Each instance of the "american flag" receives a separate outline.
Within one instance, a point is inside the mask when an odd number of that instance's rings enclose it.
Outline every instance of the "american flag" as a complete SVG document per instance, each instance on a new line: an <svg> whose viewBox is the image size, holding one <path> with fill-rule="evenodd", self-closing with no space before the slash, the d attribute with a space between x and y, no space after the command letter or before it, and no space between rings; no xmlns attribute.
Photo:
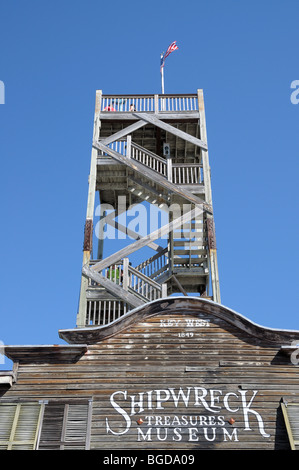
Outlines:
<svg viewBox="0 0 299 470"><path fill-rule="evenodd" d="M166 52L161 55L161 66L160 68L164 67L165 60L170 54L172 52L178 49L177 44L176 46L176 41L172 42L174 43L171 43Z"/></svg>

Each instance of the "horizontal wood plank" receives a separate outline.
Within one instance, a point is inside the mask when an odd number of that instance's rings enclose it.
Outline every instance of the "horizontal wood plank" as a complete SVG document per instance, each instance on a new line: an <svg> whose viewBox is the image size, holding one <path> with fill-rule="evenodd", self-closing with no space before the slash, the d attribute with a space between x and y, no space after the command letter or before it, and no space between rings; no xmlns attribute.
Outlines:
<svg viewBox="0 0 299 470"><path fill-rule="evenodd" d="M207 312L200 310L196 314L180 313L175 302L171 311L166 314L158 310L150 316L142 316L134 323L126 324L112 335L104 337L95 344L89 344L77 362L55 363L55 355L47 355L47 363L37 363L31 349L22 349L23 358L18 365L15 384L1 397L3 401L24 400L76 400L86 398L92 399L91 449L163 449L167 450L218 449L289 449L288 437L280 411L281 398L297 398L299 391L299 370L281 350L280 343L267 339L267 335L258 337L248 328L241 328L239 321L229 322L227 317L214 315L212 309ZM123 412L119 413L112 405L112 396ZM118 434L126 429L125 413L130 424L129 429L123 434ZM107 421L114 433L107 432ZM249 420L246 426L246 405ZM264 436L261 432L262 422L264 427ZM235 420L233 424L229 422L231 418Z"/></svg>

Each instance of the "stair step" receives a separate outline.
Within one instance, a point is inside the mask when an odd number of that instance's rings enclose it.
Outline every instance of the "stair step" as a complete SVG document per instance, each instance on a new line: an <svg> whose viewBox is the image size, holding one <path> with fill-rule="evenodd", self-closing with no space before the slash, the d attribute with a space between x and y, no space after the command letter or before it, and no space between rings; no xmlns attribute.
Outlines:
<svg viewBox="0 0 299 470"><path fill-rule="evenodd" d="M173 242L173 246L176 247L180 247L182 246L186 248L186 249L194 247L198 247L206 244L207 242L206 240L202 239L201 238L202 242L201 244L199 241L193 241L175 240ZM200 240L199 238L198 240Z"/></svg>
<svg viewBox="0 0 299 470"><path fill-rule="evenodd" d="M189 253L193 255L205 255L207 254L207 250L205 249L191 249L188 248L184 249L175 249L174 251L174 255L183 255Z"/></svg>
<svg viewBox="0 0 299 470"><path fill-rule="evenodd" d="M133 187L129 187L129 192L133 194L143 200L153 204L157 204L164 205L167 201L164 196L163 194L154 195L141 189Z"/></svg>

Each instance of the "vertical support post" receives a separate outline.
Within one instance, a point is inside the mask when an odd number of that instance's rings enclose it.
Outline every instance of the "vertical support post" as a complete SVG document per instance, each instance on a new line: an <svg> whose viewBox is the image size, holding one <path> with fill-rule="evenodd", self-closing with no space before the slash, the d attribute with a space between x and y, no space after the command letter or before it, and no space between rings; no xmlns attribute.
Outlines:
<svg viewBox="0 0 299 470"><path fill-rule="evenodd" d="M97 161L97 150L92 147L89 180L89 184L86 216L84 237L83 256L83 266L90 262L92 249L92 231L94 212L96 185ZM78 312L77 317L77 327L85 327L86 310L87 302L86 295L86 291L88 287L88 279L82 275L81 280L80 295ZM100 114L102 102L102 91L97 89L96 95L95 112L94 119L93 140L98 141L100 130Z"/></svg>
<svg viewBox="0 0 299 470"><path fill-rule="evenodd" d="M155 94L154 97L154 112L155 114L159 113L159 95Z"/></svg>
<svg viewBox="0 0 299 470"><path fill-rule="evenodd" d="M168 181L172 182L172 158L169 154L167 157L167 177Z"/></svg>
<svg viewBox="0 0 299 470"><path fill-rule="evenodd" d="M162 298L166 298L167 296L167 285L168 284L164 283L160 286L162 287L162 291L161 294Z"/></svg>
<svg viewBox="0 0 299 470"><path fill-rule="evenodd" d="M221 303L218 267L216 245L216 241L214 223L213 217L208 214L207 216L207 220L209 239L209 254L211 274L211 280L213 295L213 300L218 303ZM211 183L208 151L201 149L204 182L206 201L208 204L212 205L212 198ZM203 93L202 89L197 90L198 100L198 106L200 118L200 139L203 140L207 145L207 137L205 113Z"/></svg>
<svg viewBox="0 0 299 470"><path fill-rule="evenodd" d="M175 231L171 230L168 235L168 267L169 275L173 272L174 264L174 232ZM174 221L173 211L168 210L169 218L168 222L171 223Z"/></svg>
<svg viewBox="0 0 299 470"><path fill-rule="evenodd" d="M129 283L129 269L128 271L129 264L129 260L128 258L124 258L123 261L123 277L122 286L125 291L128 291Z"/></svg>
<svg viewBox="0 0 299 470"><path fill-rule="evenodd" d="M97 258L99 260L101 260L103 257L104 235L104 224L102 221L105 217L105 213L101 213L100 216L99 222L97 226L97 232L96 234L98 239ZM100 195L99 193L99 202L101 205Z"/></svg>
<svg viewBox="0 0 299 470"><path fill-rule="evenodd" d="M126 155L127 158L131 158L131 144L132 140L131 135L130 133L127 137Z"/></svg>

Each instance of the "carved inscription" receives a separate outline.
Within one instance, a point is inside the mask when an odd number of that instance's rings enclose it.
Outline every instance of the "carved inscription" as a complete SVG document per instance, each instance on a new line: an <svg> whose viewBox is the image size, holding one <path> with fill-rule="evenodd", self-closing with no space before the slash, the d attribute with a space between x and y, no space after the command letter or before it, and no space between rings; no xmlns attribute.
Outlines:
<svg viewBox="0 0 299 470"><path fill-rule="evenodd" d="M210 326L210 319L171 319L160 319L160 328L168 328L175 327L174 332L179 326L181 329L185 329L185 331L180 331L176 333L178 337L185 338L190 338L194 337L199 328L206 327ZM190 331L191 328L194 331Z"/></svg>

